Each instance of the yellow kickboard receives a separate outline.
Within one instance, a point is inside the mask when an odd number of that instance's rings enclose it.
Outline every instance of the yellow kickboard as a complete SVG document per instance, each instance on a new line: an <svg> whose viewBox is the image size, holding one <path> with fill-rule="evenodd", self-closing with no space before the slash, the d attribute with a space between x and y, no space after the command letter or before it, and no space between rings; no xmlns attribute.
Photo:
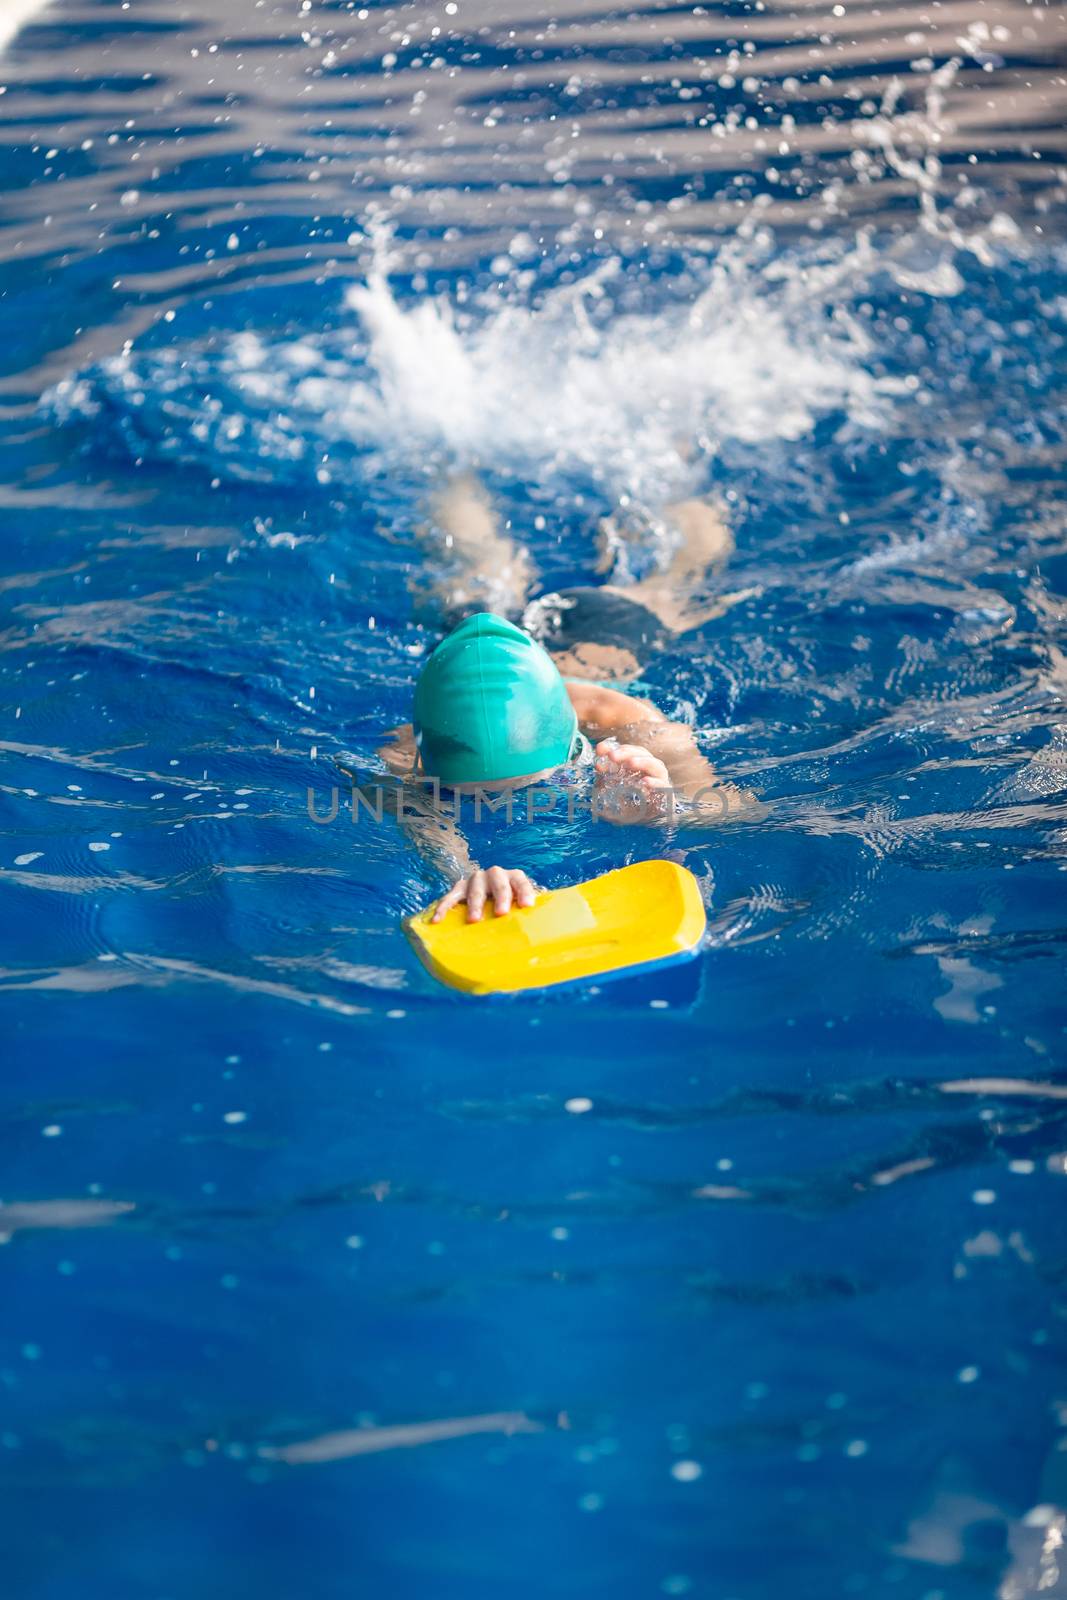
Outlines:
<svg viewBox="0 0 1067 1600"><path fill-rule="evenodd" d="M456 990L478 995L542 988L678 959L694 951L704 934L706 916L697 881L689 870L671 861L654 860L635 864L570 887L540 893L534 905L496 916L489 902L480 921L468 923L466 905L454 906L438 924L432 923L433 905L405 920L405 928L422 962L437 979Z"/></svg>

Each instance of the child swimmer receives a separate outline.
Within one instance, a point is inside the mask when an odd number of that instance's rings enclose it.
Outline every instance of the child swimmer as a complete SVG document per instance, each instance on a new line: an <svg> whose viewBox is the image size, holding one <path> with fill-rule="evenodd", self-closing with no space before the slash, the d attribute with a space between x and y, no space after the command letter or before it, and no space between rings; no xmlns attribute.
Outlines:
<svg viewBox="0 0 1067 1600"><path fill-rule="evenodd" d="M598 586L531 597L537 579L529 553L502 529L482 484L469 475L454 478L436 498L424 540L437 559L428 571L430 597L447 618L461 618L429 656L416 686L412 724L398 729L380 755L394 776L422 781L403 824L419 851L453 883L435 909L434 920L465 901L470 922L479 920L489 899L497 915L534 903L537 888L521 867L479 867L457 825L428 801L426 779L463 793L505 794L592 765L594 788L595 814L616 823L654 823L683 802L698 822L755 810L755 797L717 779L688 727L670 720L650 702L590 679L632 682L649 655L686 630L712 619L752 591L697 600L706 570L729 558L734 542L718 508L704 499L664 505L657 522L671 553L662 565L637 582L628 574L627 536L614 518L600 524L601 571L619 573ZM496 612L522 617L522 629Z"/></svg>
<svg viewBox="0 0 1067 1600"><path fill-rule="evenodd" d="M687 726L671 721L650 702L602 685L564 677L544 647L516 625L489 611L464 618L431 652L416 683L412 724L394 730L393 742L379 753L395 776L434 781L456 793L506 794L566 773L568 768L592 764L595 771L594 793L612 800L596 813L616 823L654 822L673 809L677 797L717 819L752 807L754 798L718 780ZM407 814L403 824L422 854L454 881L433 912L437 922L455 905L466 902L468 921L479 921L489 899L497 916L534 903L538 891L525 869L494 865L485 870L471 859L467 842L452 819L435 810L424 797L415 815Z"/></svg>

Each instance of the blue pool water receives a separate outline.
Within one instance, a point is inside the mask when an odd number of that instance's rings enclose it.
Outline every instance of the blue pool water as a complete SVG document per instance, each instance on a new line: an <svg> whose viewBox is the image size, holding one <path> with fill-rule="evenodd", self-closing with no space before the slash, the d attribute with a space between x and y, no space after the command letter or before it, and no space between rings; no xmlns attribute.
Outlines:
<svg viewBox="0 0 1067 1600"><path fill-rule="evenodd" d="M1061 13L1018 4L895 10L755 6L524 11L508 0L404 7L58 0L10 40L0 61L2 766L0 1560L10 1600L511 1599L693 1596L697 1600L1010 1600L1064 1592L1057 1545L1067 1500L1065 1345L1067 695ZM765 810L701 834L562 822L486 827L475 847L556 885L668 849L682 851L706 892L710 932L698 963L662 982L478 1005L436 988L409 951L399 922L442 887L393 825L308 819L352 761L370 769L435 635L433 610L408 581L434 569L417 538L435 489L458 469L477 473L549 588L593 581L597 519L615 512L647 566L666 499L714 491L738 546L711 587L748 596L647 666L646 689Z"/></svg>

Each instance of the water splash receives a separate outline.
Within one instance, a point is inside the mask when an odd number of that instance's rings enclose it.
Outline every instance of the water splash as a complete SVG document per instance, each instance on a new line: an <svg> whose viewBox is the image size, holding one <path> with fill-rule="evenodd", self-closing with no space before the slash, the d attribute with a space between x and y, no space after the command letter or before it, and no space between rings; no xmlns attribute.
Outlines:
<svg viewBox="0 0 1067 1600"><path fill-rule="evenodd" d="M137 461L176 461L237 481L351 486L386 474L397 488L441 478L442 471L474 469L572 495L590 488L614 507L633 506L647 521L672 498L706 486L711 467L725 445L796 444L830 418L842 442L859 432L891 429L901 397L914 398L917 382L898 358L910 329L898 328L893 350L873 328L869 300L887 287L934 300L958 296L969 264L988 270L1022 249L1019 228L1007 215L987 212L973 184L945 192L941 151L956 135L952 94L965 59L986 65L990 32L977 23L956 41L959 53L922 76L917 105L901 77L890 78L875 114L854 121L851 165L858 183L876 185L888 172L914 193L918 222L885 234L838 231L785 253L762 219L769 196L753 199L728 242L689 243L671 269L648 273L646 260L586 252L584 271L573 281L548 259L533 267L538 248L528 234L516 233L509 252L435 295L420 293L388 209L372 202L353 241L366 244L368 269L341 291L343 311L337 329L323 332L320 294L305 318L313 330L295 337L245 331L210 340L182 338L183 322L158 328L83 374L64 379L45 398L59 420L92 419L96 447L103 438ZM832 217L841 185L829 182L823 200Z"/></svg>
<svg viewBox="0 0 1067 1600"><path fill-rule="evenodd" d="M913 188L918 207L918 229L897 239L889 251L888 264L893 277L904 288L938 296L956 296L964 288L964 280L954 258L959 253L971 256L985 268L995 265L997 245L1020 239L1019 227L1006 213L998 212L983 226L964 227L942 192L941 146L955 130L948 106L948 96L959 75L964 59L957 55L929 74L921 106L914 110L900 109L906 84L896 75L887 84L877 116L853 124L859 143L853 152L852 163L862 179L872 167L863 144L878 152L883 167ZM981 63L989 58L983 49L990 32L984 23L973 23L958 41L962 52ZM955 196L958 205L972 204L980 197L971 188Z"/></svg>
<svg viewBox="0 0 1067 1600"><path fill-rule="evenodd" d="M393 287L384 245L365 279L346 288L343 302L356 321L342 331L274 341L247 331L230 336L220 344L134 347L55 387L46 399L60 420L92 419L96 444L102 434L137 459L176 461L248 481L346 482L383 470L416 480L441 467L488 467L526 481L596 485L610 499L652 508L691 487L725 442L798 441L828 414L857 429L883 426L902 387L900 379L874 371L872 333L852 305L878 263L869 237L847 246L827 241L802 262L776 260L773 235L754 226L716 255L691 262L684 288L664 281L649 294L648 308L628 309L634 286L619 258L600 263L574 284L550 288L533 300L498 286L466 304L445 296L408 300Z"/></svg>

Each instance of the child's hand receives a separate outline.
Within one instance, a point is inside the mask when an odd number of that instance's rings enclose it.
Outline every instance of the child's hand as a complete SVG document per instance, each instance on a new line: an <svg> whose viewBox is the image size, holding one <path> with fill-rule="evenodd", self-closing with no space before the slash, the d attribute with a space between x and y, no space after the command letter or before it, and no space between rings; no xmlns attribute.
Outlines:
<svg viewBox="0 0 1067 1600"><path fill-rule="evenodd" d="M613 822L626 823L649 821L664 814L671 807L671 780L665 763L646 749L635 744L621 744L609 737L596 745L596 815Z"/></svg>
<svg viewBox="0 0 1067 1600"><path fill-rule="evenodd" d="M481 919L487 896L491 897L496 915L508 913L513 904L519 907L533 906L536 896L536 888L524 871L493 866L486 870L476 869L453 885L437 904L431 920L436 924L455 905L466 902L468 909L467 922L475 922Z"/></svg>

